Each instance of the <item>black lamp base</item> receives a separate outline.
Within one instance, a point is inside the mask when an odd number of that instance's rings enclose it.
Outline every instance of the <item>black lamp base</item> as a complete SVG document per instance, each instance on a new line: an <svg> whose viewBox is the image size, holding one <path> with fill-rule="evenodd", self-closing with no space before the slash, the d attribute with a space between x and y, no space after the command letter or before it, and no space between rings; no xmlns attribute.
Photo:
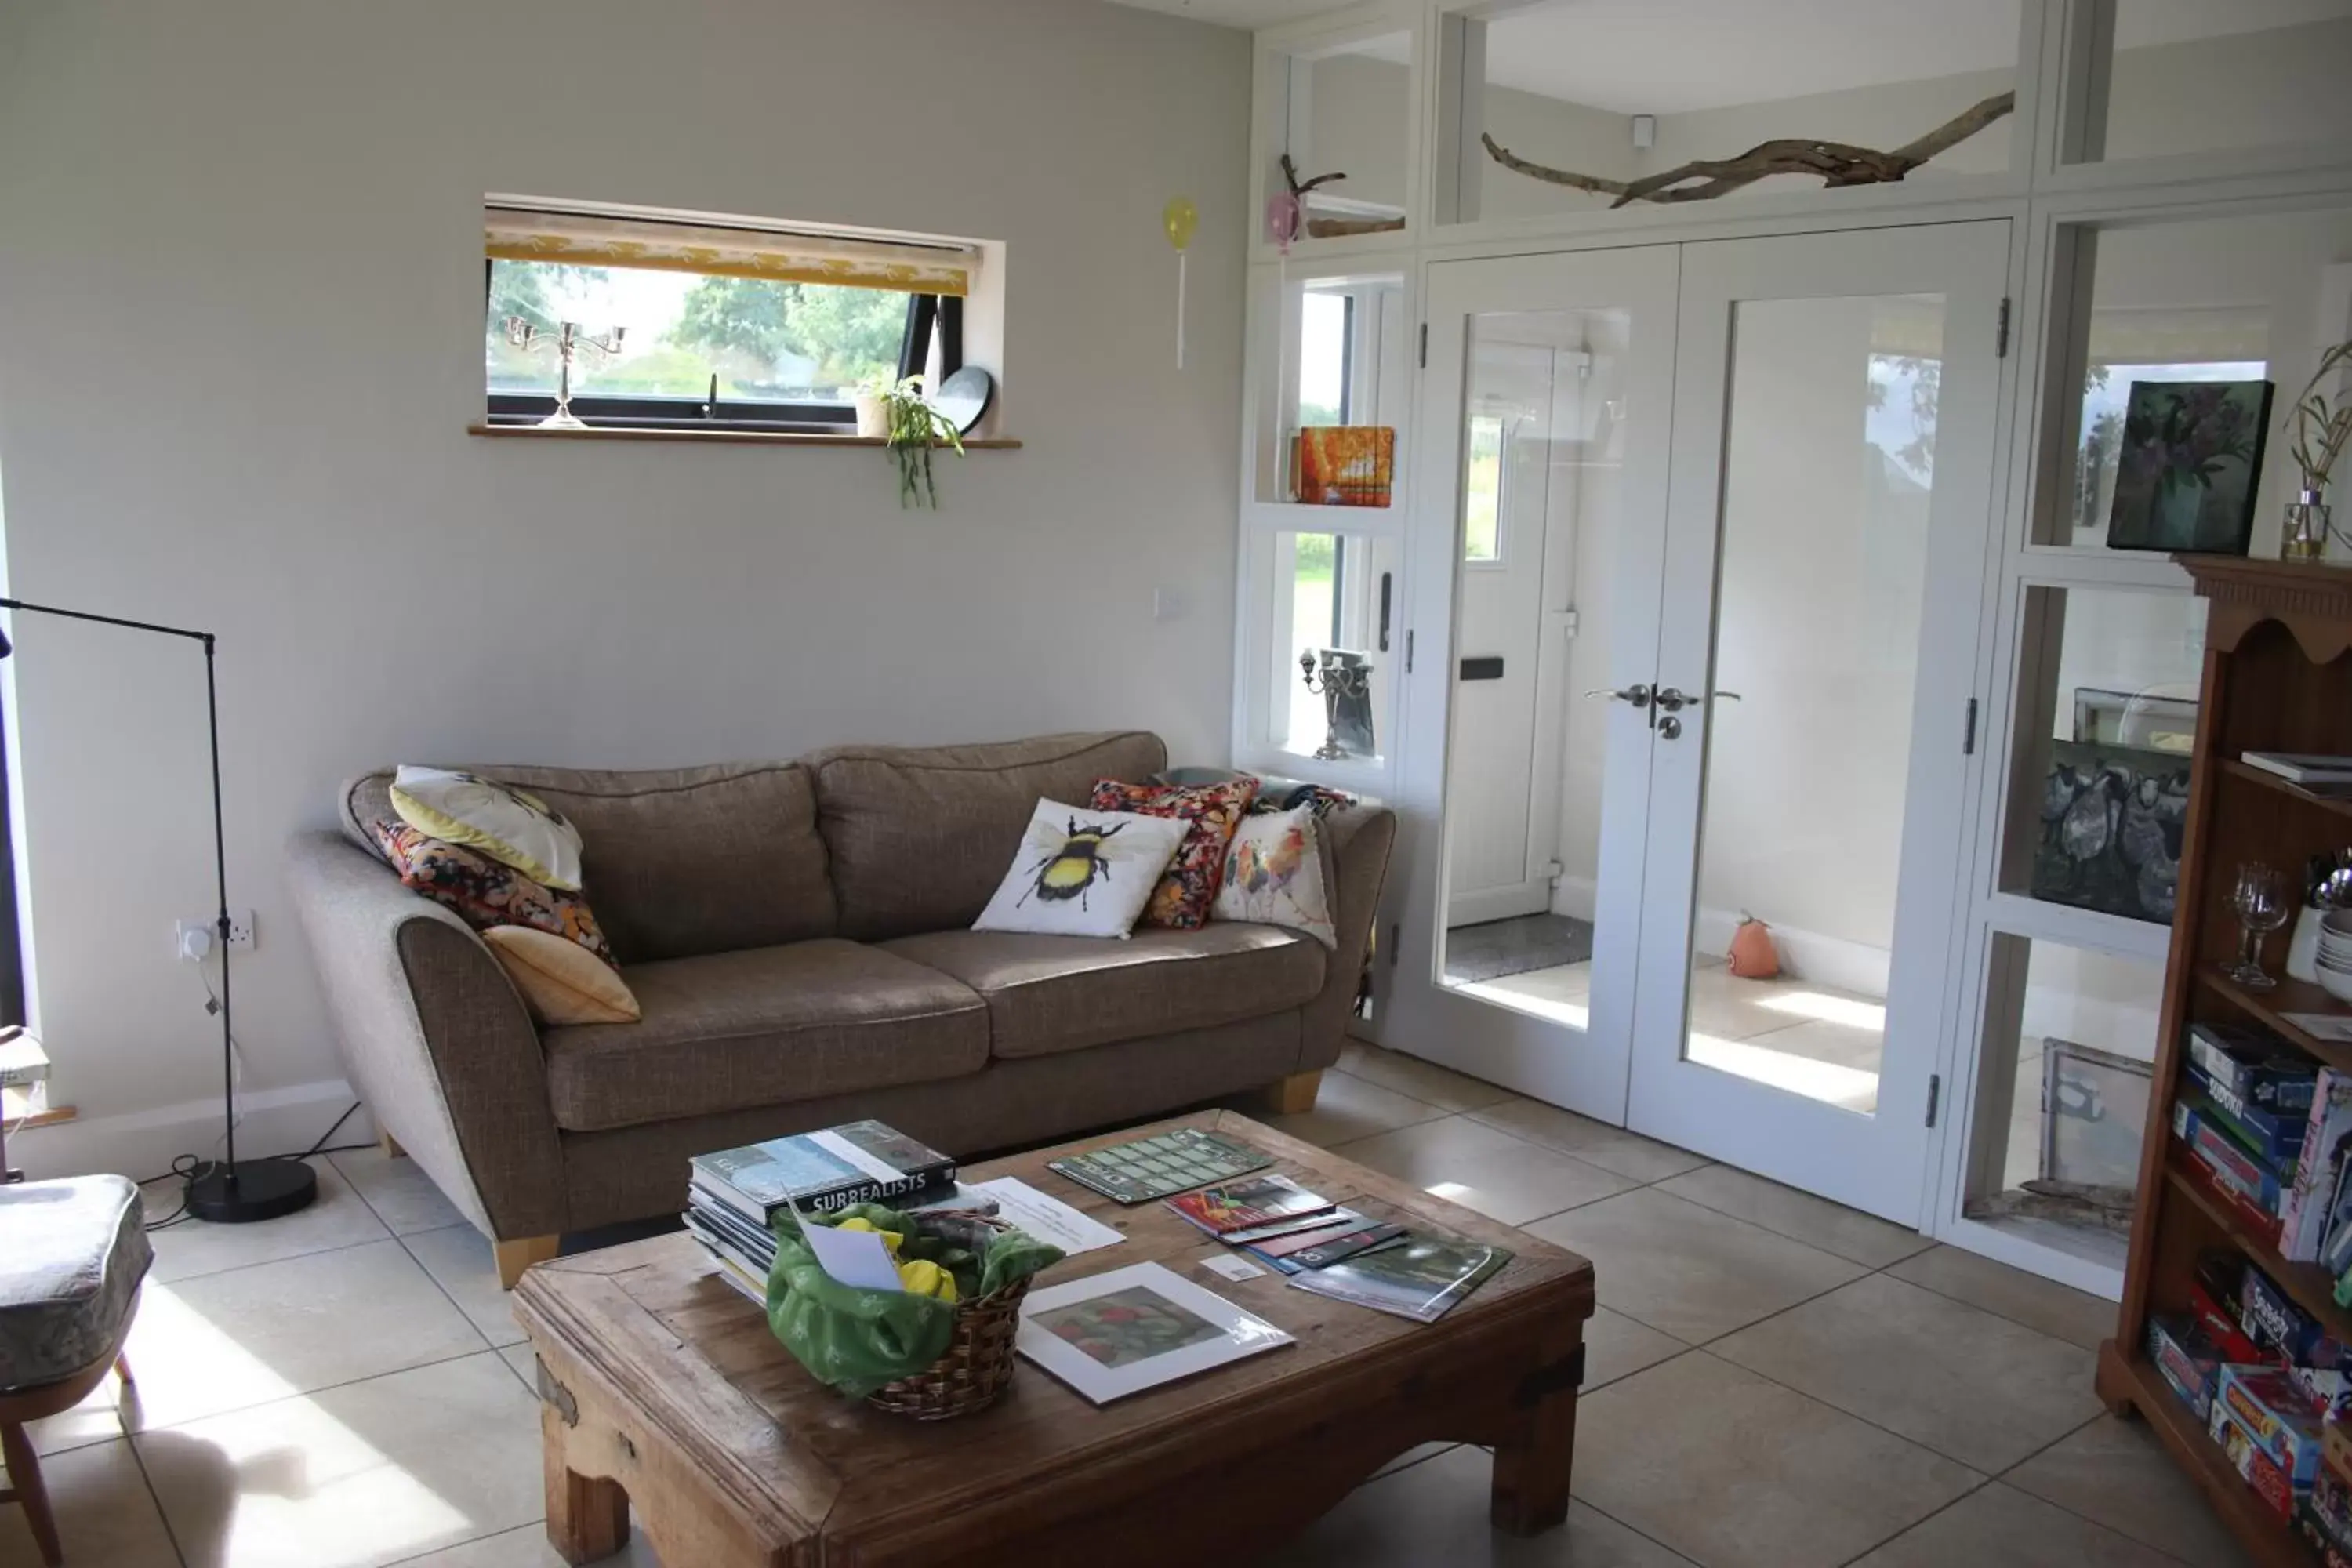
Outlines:
<svg viewBox="0 0 2352 1568"><path fill-rule="evenodd" d="M263 1221L300 1211L316 1198L317 1180L314 1171L300 1159L281 1156L241 1161L232 1167L215 1162L199 1164L185 1187L185 1205L190 1216L213 1223L243 1224Z"/></svg>

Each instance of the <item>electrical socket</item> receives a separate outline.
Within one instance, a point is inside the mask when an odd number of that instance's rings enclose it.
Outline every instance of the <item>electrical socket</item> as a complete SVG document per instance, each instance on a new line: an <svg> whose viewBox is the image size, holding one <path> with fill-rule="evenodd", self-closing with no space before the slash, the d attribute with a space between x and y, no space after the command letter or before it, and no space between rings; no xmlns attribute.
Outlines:
<svg viewBox="0 0 2352 1568"><path fill-rule="evenodd" d="M215 917L194 918L175 921L175 951L184 961L199 962L210 955L216 942ZM250 908L230 910L231 927L228 946L247 951L256 945L254 911Z"/></svg>

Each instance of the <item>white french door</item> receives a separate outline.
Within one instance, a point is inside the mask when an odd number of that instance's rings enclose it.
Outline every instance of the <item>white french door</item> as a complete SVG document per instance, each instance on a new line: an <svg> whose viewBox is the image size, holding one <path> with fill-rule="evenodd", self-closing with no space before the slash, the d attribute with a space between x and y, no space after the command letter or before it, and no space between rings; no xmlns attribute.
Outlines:
<svg viewBox="0 0 2352 1568"><path fill-rule="evenodd" d="M1668 526L1628 1125L1639 1131L1907 1225L1921 1217L1930 1090L1943 1019L1961 857L1969 713L1992 519L1999 320L2009 228L1999 221L1696 245L1684 249ZM1769 921L1784 977L1767 982L1734 975L1723 960L1736 925L1748 912Z"/></svg>
<svg viewBox="0 0 2352 1568"><path fill-rule="evenodd" d="M1575 700L1570 690L1642 685L1653 679L1664 560L1668 427L1675 362L1677 255L1672 247L1433 264L1427 280L1428 343L1419 428L1436 434L1428 460L1416 464L1407 576L1413 641L1404 687L1410 730L1400 772L1412 842L1399 862L1406 886L1384 1040L1551 1102L1621 1123L1627 1094L1650 743L1644 713L1622 704ZM1522 995L1516 974L1487 983L1447 978L1448 931L1528 906L1497 900L1532 893L1535 909L1573 907L1590 934L1576 960L1543 976L1545 996ZM1530 840L1549 853L1528 866Z"/></svg>
<svg viewBox="0 0 2352 1568"><path fill-rule="evenodd" d="M1407 680L1403 803L1415 832L1387 1043L1907 1224L1921 1214L1930 1078L1939 1045L1962 833L1963 742L1991 525L1998 316L2008 253L2007 224L1989 222L1433 264L1426 291L1430 343L1408 571L1415 653ZM1529 530L1524 490L1545 475L1544 568L1514 590L1535 600L1536 658L1525 699L1491 700L1491 520ZM1538 820L1556 846L1545 912L1493 925L1459 898L1467 881L1503 877L1520 820ZM1751 914L1769 926L1780 975L1734 974L1725 960L1734 929ZM1576 396L1529 416L1529 353L1575 367ZM1494 420L1517 409L1529 450L1511 458ZM1496 743L1525 700L1530 710L1516 749Z"/></svg>

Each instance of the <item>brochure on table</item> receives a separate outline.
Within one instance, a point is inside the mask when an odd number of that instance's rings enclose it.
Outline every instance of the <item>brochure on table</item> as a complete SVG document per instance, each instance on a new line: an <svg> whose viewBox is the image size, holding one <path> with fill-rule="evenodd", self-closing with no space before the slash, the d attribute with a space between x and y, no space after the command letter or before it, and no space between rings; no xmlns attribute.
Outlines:
<svg viewBox="0 0 2352 1568"><path fill-rule="evenodd" d="M1023 1306L1016 1344L1019 1352L1093 1403L1100 1405L1293 1343L1290 1335L1158 1263L1142 1263L1031 1292Z"/></svg>

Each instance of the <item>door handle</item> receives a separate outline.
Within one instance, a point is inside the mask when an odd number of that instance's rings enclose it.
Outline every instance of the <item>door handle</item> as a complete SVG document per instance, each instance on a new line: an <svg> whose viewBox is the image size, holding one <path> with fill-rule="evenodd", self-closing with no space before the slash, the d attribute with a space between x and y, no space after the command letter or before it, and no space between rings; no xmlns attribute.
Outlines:
<svg viewBox="0 0 2352 1568"><path fill-rule="evenodd" d="M1742 700L1741 693L1721 690L1694 696L1685 694L1673 687L1663 687L1656 691L1654 700L1659 709L1669 713L1677 712L1687 706L1696 706L1717 700Z"/></svg>
<svg viewBox="0 0 2352 1568"><path fill-rule="evenodd" d="M1647 685L1635 684L1618 690L1603 689L1589 689L1582 694L1585 699L1602 698L1625 702L1638 710L1646 709L1651 703L1653 696L1651 689Z"/></svg>

